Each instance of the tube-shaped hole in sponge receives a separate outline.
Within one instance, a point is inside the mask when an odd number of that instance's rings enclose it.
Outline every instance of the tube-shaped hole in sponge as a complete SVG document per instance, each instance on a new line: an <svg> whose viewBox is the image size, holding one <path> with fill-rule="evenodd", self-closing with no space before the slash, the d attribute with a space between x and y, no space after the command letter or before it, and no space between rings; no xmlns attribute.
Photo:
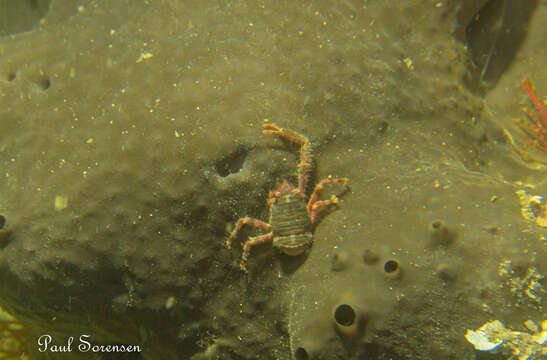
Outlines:
<svg viewBox="0 0 547 360"><path fill-rule="evenodd" d="M378 253L377 255L376 252L370 249L365 249L363 252L362 257L364 262L368 265L372 265L376 263L379 259Z"/></svg>
<svg viewBox="0 0 547 360"><path fill-rule="evenodd" d="M341 271L346 269L348 265L349 254L345 251L340 250L336 252L331 256L331 270L334 271Z"/></svg>
<svg viewBox="0 0 547 360"><path fill-rule="evenodd" d="M46 90L50 88L51 84L49 77L45 76L44 76L38 80L37 83L39 87L43 90Z"/></svg>
<svg viewBox="0 0 547 360"><path fill-rule="evenodd" d="M295 360L308 360L309 358L309 356L306 350L302 347L298 347L295 351L294 356Z"/></svg>
<svg viewBox="0 0 547 360"><path fill-rule="evenodd" d="M456 237L456 230L448 226L441 220L436 220L431 223L431 241L432 245L439 245L448 246L453 242Z"/></svg>
<svg viewBox="0 0 547 360"><path fill-rule="evenodd" d="M242 146L237 148L234 152L223 157L217 161L214 166L219 176L226 177L232 174L239 173L242 169L247 157L249 150Z"/></svg>
<svg viewBox="0 0 547 360"><path fill-rule="evenodd" d="M397 261L395 260L389 260L385 262L384 267L384 271L387 273L392 273L397 271L399 267L399 265Z"/></svg>
<svg viewBox="0 0 547 360"><path fill-rule="evenodd" d="M388 278L392 279L396 279L400 278L401 274L401 267L397 259L388 259L384 264L384 275Z"/></svg>
<svg viewBox="0 0 547 360"><path fill-rule="evenodd" d="M351 306L347 304L341 304L336 307L336 308L334 312L334 318L337 324L341 325L342 326L351 326L355 321L356 317L356 313L352 306Z"/></svg>
<svg viewBox="0 0 547 360"><path fill-rule="evenodd" d="M444 225L442 221L438 220L437 220L431 223L431 225L432 229L435 230L441 229Z"/></svg>

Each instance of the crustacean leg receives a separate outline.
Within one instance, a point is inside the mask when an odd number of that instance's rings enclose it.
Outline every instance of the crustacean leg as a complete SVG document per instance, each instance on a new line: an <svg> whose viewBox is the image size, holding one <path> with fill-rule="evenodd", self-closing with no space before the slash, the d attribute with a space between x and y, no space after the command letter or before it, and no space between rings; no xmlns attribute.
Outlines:
<svg viewBox="0 0 547 360"><path fill-rule="evenodd" d="M244 246L244 248L241 261L240 263L240 267L242 271L246 271L246 269L245 264L250 253L251 247L265 242L273 238L273 232L271 232L266 234L255 237L249 237Z"/></svg>
<svg viewBox="0 0 547 360"><path fill-rule="evenodd" d="M239 219L236 223L234 228L230 235L226 241L226 246L229 250L230 249L232 241L238 233L243 226L243 225L248 224L252 226L269 230L271 229L271 225L260 220L248 217L244 217Z"/></svg>
<svg viewBox="0 0 547 360"><path fill-rule="evenodd" d="M305 194L308 179L312 164L312 145L306 136L290 130L281 128L274 124L265 123L264 126L263 134L270 134L277 135L284 138L289 141L301 146L300 153L300 161L298 165L298 191L303 194Z"/></svg>
<svg viewBox="0 0 547 360"><path fill-rule="evenodd" d="M310 221L313 225L316 219L317 213L320 207L332 204L338 204L338 199L335 195L331 195L330 200L324 200L318 201L317 199L321 191L325 185L332 184L341 183L346 184L349 180L346 178L340 178L338 179L325 179L321 181L316 185L314 190L307 204L306 208L310 216Z"/></svg>

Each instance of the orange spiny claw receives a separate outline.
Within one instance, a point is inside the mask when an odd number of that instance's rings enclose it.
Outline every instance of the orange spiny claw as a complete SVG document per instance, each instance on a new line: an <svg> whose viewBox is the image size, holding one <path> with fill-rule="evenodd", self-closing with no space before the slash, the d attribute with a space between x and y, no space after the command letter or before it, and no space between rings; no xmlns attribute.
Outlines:
<svg viewBox="0 0 547 360"><path fill-rule="evenodd" d="M283 129L274 124L268 123L266 123L262 126L264 126L263 134L276 134L278 135L283 134Z"/></svg>

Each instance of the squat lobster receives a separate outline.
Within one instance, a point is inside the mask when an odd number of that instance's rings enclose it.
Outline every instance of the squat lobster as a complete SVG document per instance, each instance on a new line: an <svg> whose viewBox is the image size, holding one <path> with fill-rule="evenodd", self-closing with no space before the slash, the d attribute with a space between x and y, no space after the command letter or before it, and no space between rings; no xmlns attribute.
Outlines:
<svg viewBox="0 0 547 360"><path fill-rule="evenodd" d="M245 264L250 252L251 247L273 239L273 246L278 248L287 255L295 256L300 254L311 245L313 238L312 231L315 224L320 207L332 204L338 204L338 199L334 194L327 200L318 200L319 194L326 184L347 183L347 178L331 179L324 179L317 184L313 192L307 201L305 193L312 161L312 153L311 144L307 137L291 130L281 128L273 124L266 123L262 134L277 135L300 146L300 161L297 168L298 186L295 188L285 180L274 190L269 192L269 196L267 201L269 209L269 223L260 220L248 217L241 218L236 222L235 227L226 241L226 245L228 249L241 228L246 224L271 231L269 233L250 238L245 242L240 267L242 271L246 271Z"/></svg>

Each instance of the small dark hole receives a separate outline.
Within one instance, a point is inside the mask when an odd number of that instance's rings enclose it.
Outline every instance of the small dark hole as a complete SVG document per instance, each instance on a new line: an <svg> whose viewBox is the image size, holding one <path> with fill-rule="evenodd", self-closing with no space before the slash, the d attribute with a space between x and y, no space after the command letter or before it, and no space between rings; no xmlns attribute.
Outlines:
<svg viewBox="0 0 547 360"><path fill-rule="evenodd" d="M41 79L36 83L44 90L47 90L51 85L49 78L45 77Z"/></svg>
<svg viewBox="0 0 547 360"><path fill-rule="evenodd" d="M500 227L496 226L491 226L493 227L489 227L487 230L490 234L494 235L498 234L501 230Z"/></svg>
<svg viewBox="0 0 547 360"><path fill-rule="evenodd" d="M369 249L365 249L363 253L363 259L366 264L371 265L376 263L379 259L379 257L373 250Z"/></svg>
<svg viewBox="0 0 547 360"><path fill-rule="evenodd" d="M378 124L377 130L379 134L383 134L388 130L389 124L388 122L384 121L383 121Z"/></svg>
<svg viewBox="0 0 547 360"><path fill-rule="evenodd" d="M393 260L389 260L385 262L384 267L384 271L387 273L392 273L396 271L398 269L399 265L397 261Z"/></svg>
<svg viewBox="0 0 547 360"><path fill-rule="evenodd" d="M248 150L243 147L239 147L236 151L222 158L215 163L215 169L219 175L219 176L224 177L237 173L241 170L248 154Z"/></svg>
<svg viewBox="0 0 547 360"><path fill-rule="evenodd" d="M441 228L443 225L442 221L434 221L431 225L432 229L436 229L434 230Z"/></svg>
<svg viewBox="0 0 547 360"><path fill-rule="evenodd" d="M303 348L302 347L298 347L296 350L294 355L295 359L296 360L308 360L309 358L307 351Z"/></svg>
<svg viewBox="0 0 547 360"><path fill-rule="evenodd" d="M516 277L520 277L520 278L524 277L528 268L525 264L514 264L511 269Z"/></svg>
<svg viewBox="0 0 547 360"><path fill-rule="evenodd" d="M440 278L445 281L449 281L454 279L455 277L455 273L453 272L451 267L446 264L440 264L437 268L437 273L439 277Z"/></svg>
<svg viewBox="0 0 547 360"><path fill-rule="evenodd" d="M334 315L335 320L339 325L346 326L350 326L354 323L356 315L354 310L350 305L346 304L340 304L336 309Z"/></svg>
<svg viewBox="0 0 547 360"><path fill-rule="evenodd" d="M0 228L1 230L4 226L6 222L6 220L4 216L2 215L0 215Z"/></svg>
<svg viewBox="0 0 547 360"><path fill-rule="evenodd" d="M433 245L444 245L446 246L452 243L456 236L455 231L447 226L444 222L440 220L435 220L437 221L432 222L430 226L431 226L431 239Z"/></svg>
<svg viewBox="0 0 547 360"><path fill-rule="evenodd" d="M331 260L331 270L336 271L340 271L345 270L348 264L348 254L344 251L340 251L338 252L333 254Z"/></svg>
<svg viewBox="0 0 547 360"><path fill-rule="evenodd" d="M15 80L16 78L16 73L14 72L10 72L7 76L7 81L9 81L10 82Z"/></svg>

